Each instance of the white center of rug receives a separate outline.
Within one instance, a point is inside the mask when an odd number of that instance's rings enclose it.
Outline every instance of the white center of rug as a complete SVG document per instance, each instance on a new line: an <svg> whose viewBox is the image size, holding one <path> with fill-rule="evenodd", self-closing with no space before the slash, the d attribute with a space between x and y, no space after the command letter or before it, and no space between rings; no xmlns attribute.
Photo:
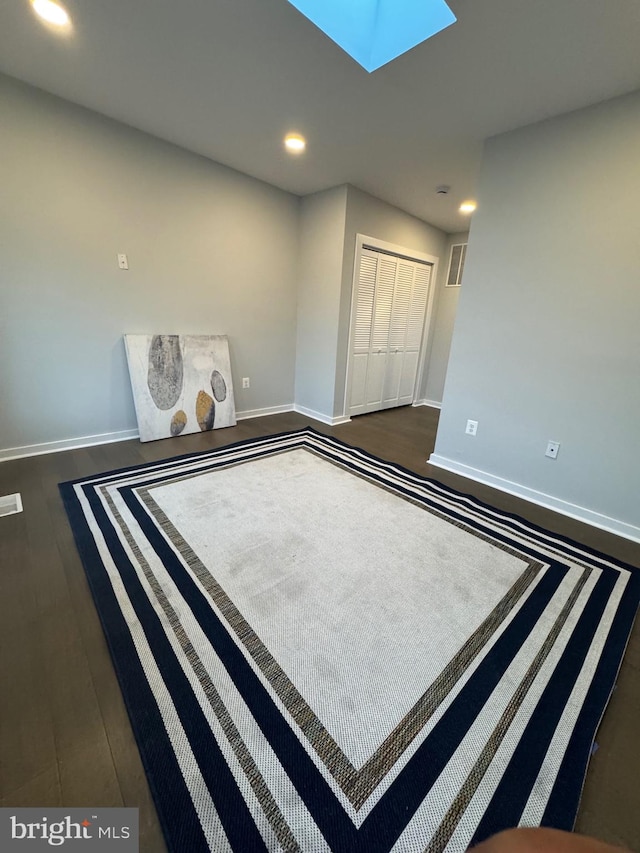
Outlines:
<svg viewBox="0 0 640 853"><path fill-rule="evenodd" d="M527 563L418 506L301 449L295 450L150 490L153 498L230 598L355 767L362 766L524 571Z"/></svg>

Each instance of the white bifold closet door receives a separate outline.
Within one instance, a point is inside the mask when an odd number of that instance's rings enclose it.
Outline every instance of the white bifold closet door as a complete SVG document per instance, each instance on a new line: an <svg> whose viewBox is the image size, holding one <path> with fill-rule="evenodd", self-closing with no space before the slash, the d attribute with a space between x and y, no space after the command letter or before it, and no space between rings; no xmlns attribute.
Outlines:
<svg viewBox="0 0 640 853"><path fill-rule="evenodd" d="M417 375L432 265L417 262L363 248L360 263L355 304L355 317L350 358L350 391L349 414L354 415L412 403Z"/></svg>

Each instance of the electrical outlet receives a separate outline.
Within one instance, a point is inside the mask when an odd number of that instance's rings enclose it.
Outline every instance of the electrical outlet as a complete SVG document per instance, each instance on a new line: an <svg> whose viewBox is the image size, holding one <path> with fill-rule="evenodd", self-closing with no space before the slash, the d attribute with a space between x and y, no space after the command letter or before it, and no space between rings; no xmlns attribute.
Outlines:
<svg viewBox="0 0 640 853"><path fill-rule="evenodd" d="M467 423L465 433L469 435L474 436L477 434L478 422L473 420L468 420Z"/></svg>
<svg viewBox="0 0 640 853"><path fill-rule="evenodd" d="M553 441L549 440L547 446L545 456L553 459L556 459L558 455L560 444L561 443Z"/></svg>
<svg viewBox="0 0 640 853"><path fill-rule="evenodd" d="M250 388L250 378L245 376L242 380L242 389L246 389Z"/></svg>
<svg viewBox="0 0 640 853"><path fill-rule="evenodd" d="M127 254L121 253L117 255L118 261L118 265L119 269L124 270L129 270Z"/></svg>

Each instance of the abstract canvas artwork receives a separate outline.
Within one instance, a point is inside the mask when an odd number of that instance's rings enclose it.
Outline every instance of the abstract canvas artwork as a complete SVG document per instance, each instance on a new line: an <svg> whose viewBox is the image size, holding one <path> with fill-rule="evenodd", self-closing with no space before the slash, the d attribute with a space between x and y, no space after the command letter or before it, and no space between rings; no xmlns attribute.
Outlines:
<svg viewBox="0 0 640 853"><path fill-rule="evenodd" d="M231 426L236 423L228 341L225 335L127 335L124 338L140 438L142 442Z"/></svg>

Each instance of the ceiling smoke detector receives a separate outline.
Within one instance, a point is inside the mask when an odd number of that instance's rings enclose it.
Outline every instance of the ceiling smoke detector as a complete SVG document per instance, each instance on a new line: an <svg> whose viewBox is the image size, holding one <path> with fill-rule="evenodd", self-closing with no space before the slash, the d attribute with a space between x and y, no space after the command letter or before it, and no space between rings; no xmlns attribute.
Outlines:
<svg viewBox="0 0 640 853"><path fill-rule="evenodd" d="M440 185L436 187L436 193L440 195L445 195L449 193L451 188L449 185Z"/></svg>

